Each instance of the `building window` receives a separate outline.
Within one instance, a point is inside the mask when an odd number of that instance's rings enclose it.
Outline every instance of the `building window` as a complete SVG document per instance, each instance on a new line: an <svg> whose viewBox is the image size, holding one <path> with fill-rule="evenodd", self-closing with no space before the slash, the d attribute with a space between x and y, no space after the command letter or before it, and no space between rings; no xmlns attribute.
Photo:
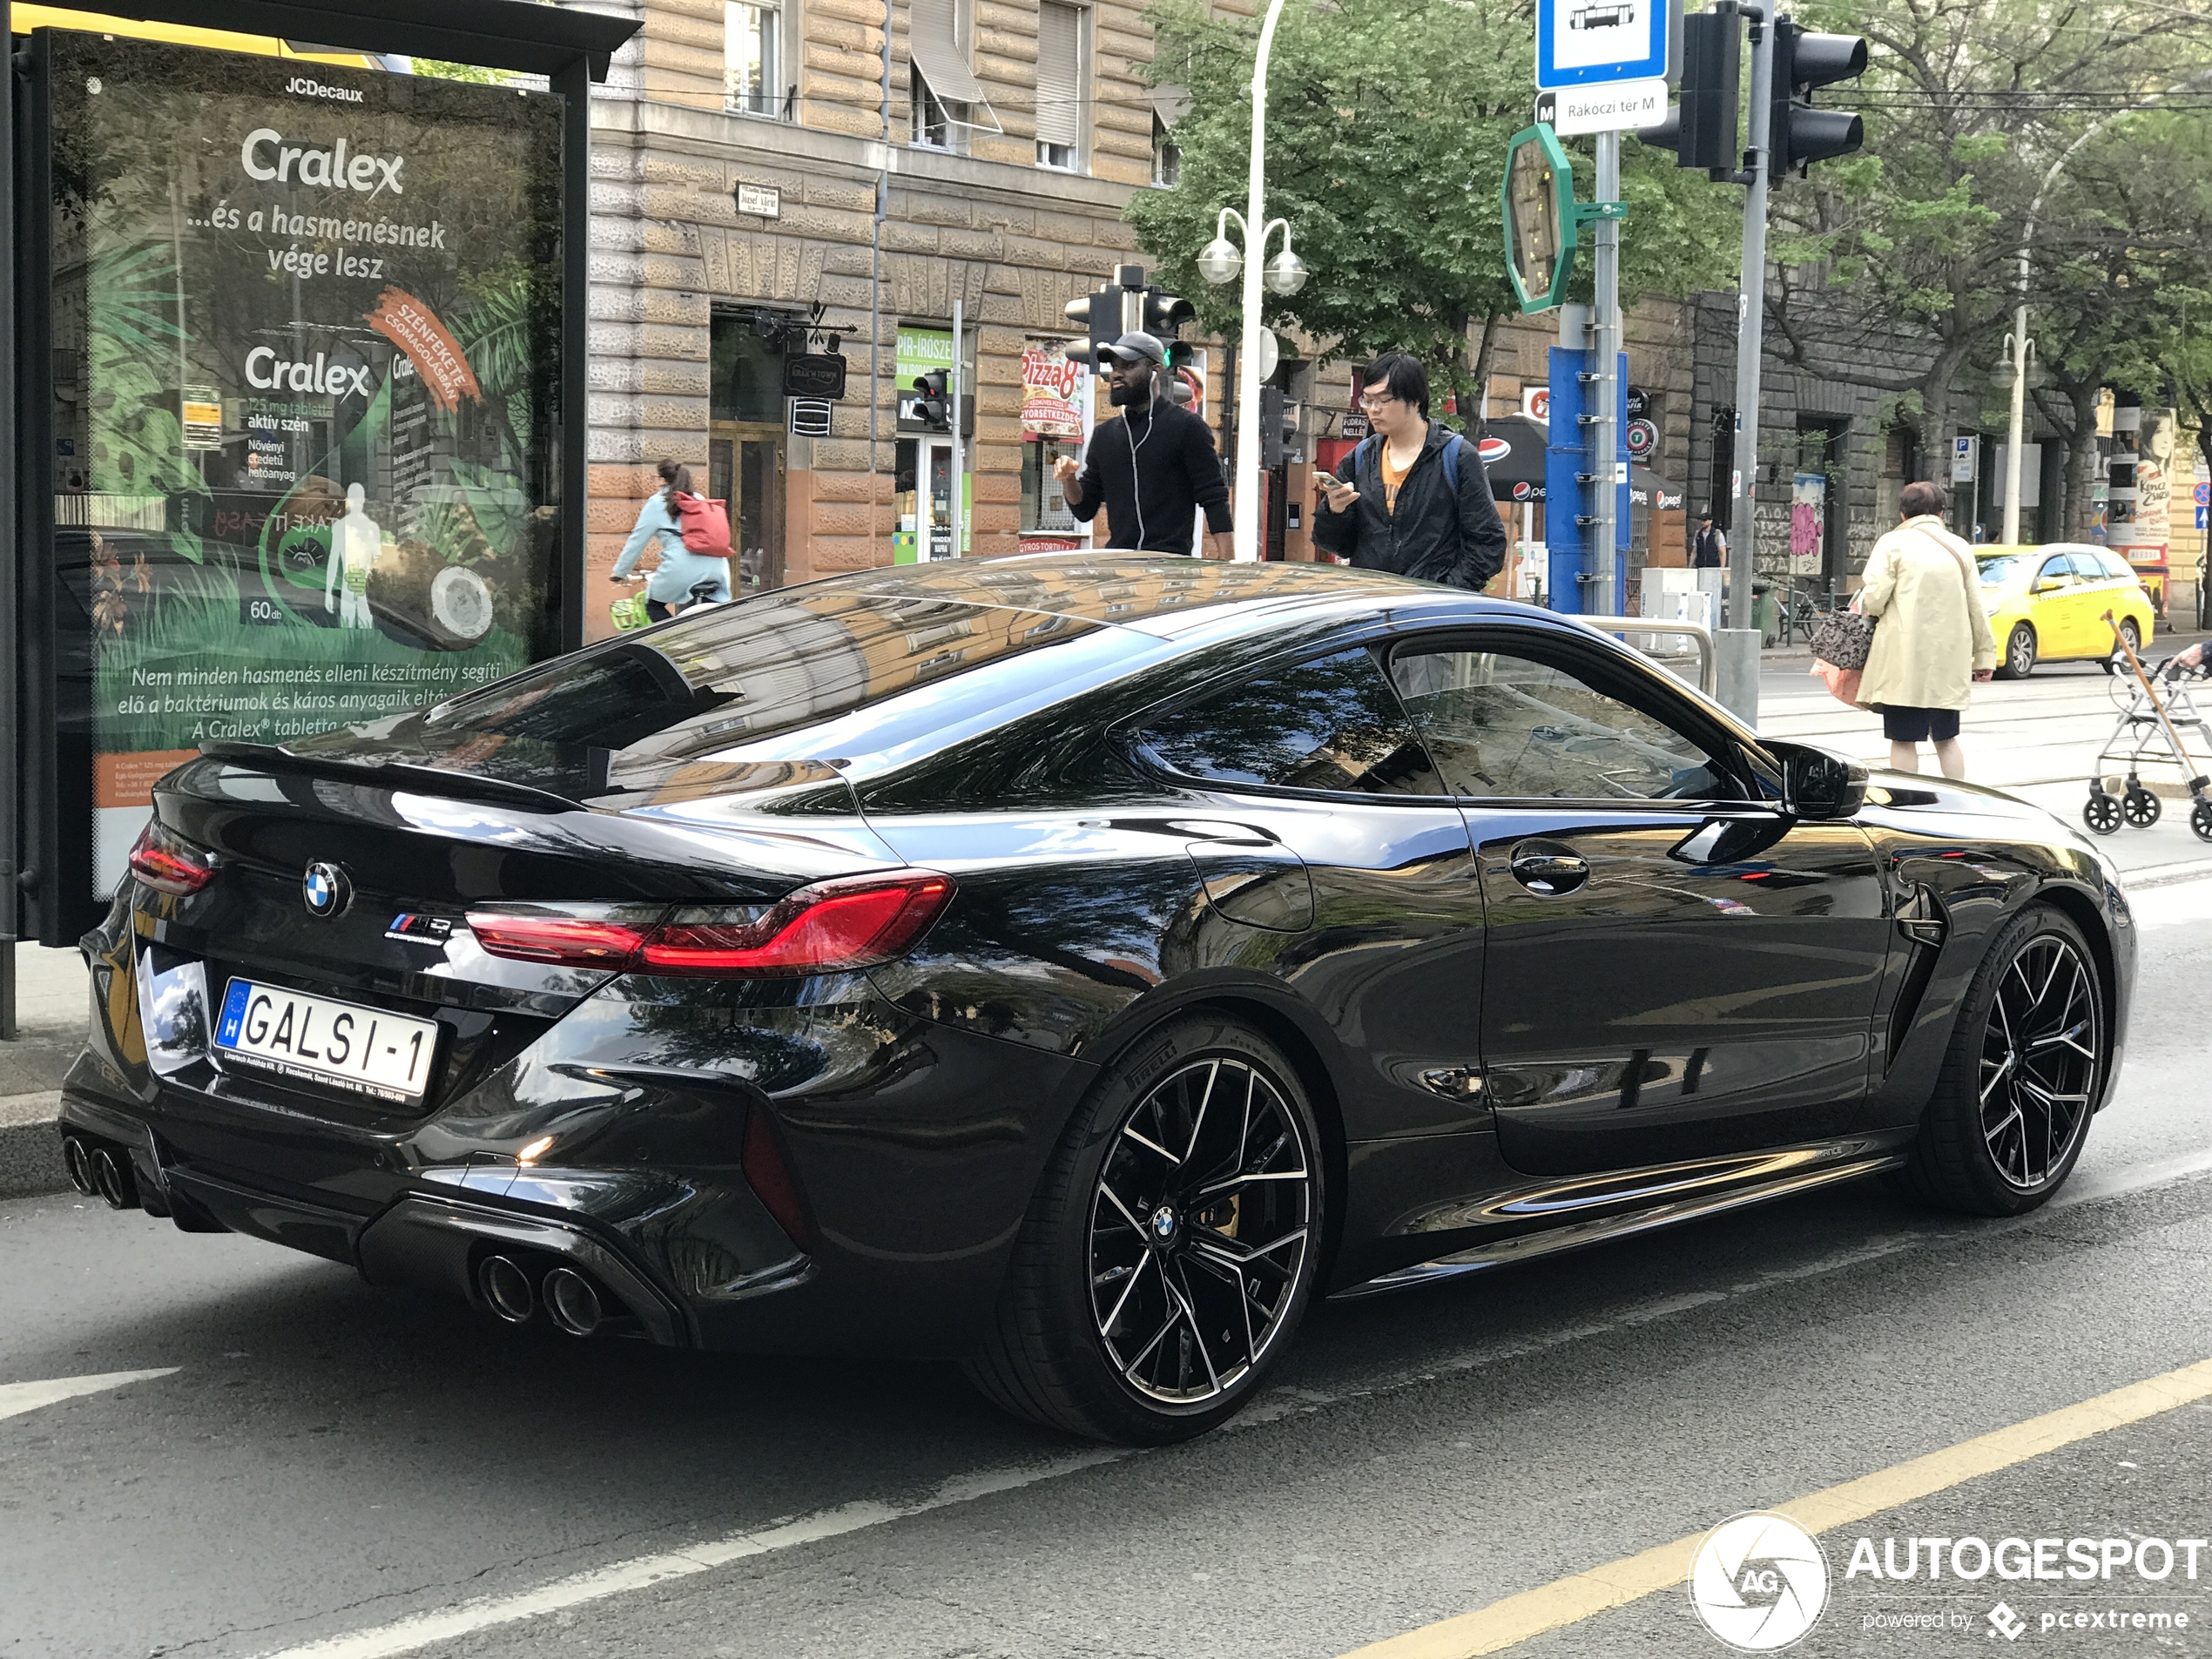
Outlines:
<svg viewBox="0 0 2212 1659"><path fill-rule="evenodd" d="M1169 127L1156 111L1152 121L1152 185L1163 188L1173 188L1178 184L1182 158L1180 146L1173 142Z"/></svg>
<svg viewBox="0 0 2212 1659"><path fill-rule="evenodd" d="M912 142L918 145L957 152L962 146L962 136L968 125L968 105L940 98L932 89L920 67L911 69Z"/></svg>
<svg viewBox="0 0 2212 1659"><path fill-rule="evenodd" d="M752 114L774 117L785 113L781 86L781 11L778 6L725 0L725 103L728 108Z"/></svg>
<svg viewBox="0 0 2212 1659"><path fill-rule="evenodd" d="M1088 77L1084 62L1083 10L1058 0L1040 0L1036 91L1036 159L1039 166L1072 172L1079 169Z"/></svg>

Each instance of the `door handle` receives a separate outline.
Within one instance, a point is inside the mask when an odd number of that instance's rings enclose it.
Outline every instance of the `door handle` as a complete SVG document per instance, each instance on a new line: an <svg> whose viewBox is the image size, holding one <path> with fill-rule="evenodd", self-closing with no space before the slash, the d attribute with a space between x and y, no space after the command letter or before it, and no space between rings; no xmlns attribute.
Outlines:
<svg viewBox="0 0 2212 1659"><path fill-rule="evenodd" d="M1539 896L1554 896L1578 889L1588 879L1590 871L1586 861L1576 855L1537 853L1514 858L1509 867L1513 877Z"/></svg>

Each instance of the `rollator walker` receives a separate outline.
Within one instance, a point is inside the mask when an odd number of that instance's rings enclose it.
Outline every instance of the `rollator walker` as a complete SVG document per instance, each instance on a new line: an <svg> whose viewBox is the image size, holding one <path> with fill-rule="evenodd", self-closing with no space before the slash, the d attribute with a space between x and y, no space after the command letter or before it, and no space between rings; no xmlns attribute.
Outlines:
<svg viewBox="0 0 2212 1659"><path fill-rule="evenodd" d="M2196 708L2187 682L2192 674L2169 659L2154 672L2147 671L2108 610L2102 618L2113 628L2117 654L2124 657L2133 684L2114 729L2097 756L2082 816L2087 828L2101 835L2113 834L2123 825L2147 829L2159 819L2162 806L2160 796L2141 784L2138 772L2146 756L2160 765L2170 760L2186 780L2191 799L2190 828L2200 840L2212 842L2212 800L2207 798L2208 779L2183 743L2182 730L2193 729L2202 744L2212 750L2212 731ZM2125 759L2124 793L2116 797L2103 786L2106 765ZM2162 677L2168 687L2162 701L2155 681ZM2162 744L2164 755L2154 752Z"/></svg>

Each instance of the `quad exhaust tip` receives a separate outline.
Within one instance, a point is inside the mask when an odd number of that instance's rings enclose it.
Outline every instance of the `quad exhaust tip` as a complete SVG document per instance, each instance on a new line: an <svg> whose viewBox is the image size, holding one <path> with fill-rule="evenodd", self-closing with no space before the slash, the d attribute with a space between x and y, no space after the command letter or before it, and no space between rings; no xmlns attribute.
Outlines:
<svg viewBox="0 0 2212 1659"><path fill-rule="evenodd" d="M91 1156L83 1140L75 1135L64 1136L64 1162L68 1177L74 1190L83 1196L92 1197L101 1196L91 1168Z"/></svg>
<svg viewBox="0 0 2212 1659"><path fill-rule="evenodd" d="M564 1266L554 1268L545 1275L540 1289L550 1319L558 1329L574 1337L590 1337L598 1328L605 1317L601 1298L590 1280L574 1270Z"/></svg>
<svg viewBox="0 0 2212 1659"><path fill-rule="evenodd" d="M135 1177L129 1165L127 1154L121 1155L103 1145L92 1150L88 1160L91 1179L98 1194L111 1209L121 1211L138 1207Z"/></svg>
<svg viewBox="0 0 2212 1659"><path fill-rule="evenodd" d="M505 1255L489 1255L482 1261L477 1271L478 1287L494 1314L509 1324L522 1325L530 1320L536 1312L536 1299L530 1278L521 1265Z"/></svg>

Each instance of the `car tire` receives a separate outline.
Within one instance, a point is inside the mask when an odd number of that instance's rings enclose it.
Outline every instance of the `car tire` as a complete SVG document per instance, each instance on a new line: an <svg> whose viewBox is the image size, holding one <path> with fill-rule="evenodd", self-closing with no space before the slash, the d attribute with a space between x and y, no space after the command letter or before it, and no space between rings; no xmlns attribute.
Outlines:
<svg viewBox="0 0 2212 1659"><path fill-rule="evenodd" d="M2036 904L2003 927L1970 984L1935 1088L1902 1175L1908 1191L1941 1208L1981 1216L2017 1216L2043 1204L2067 1179L2079 1155L2111 1062L2110 1013L2089 945L2074 922L2054 907Z"/></svg>
<svg viewBox="0 0 2212 1659"><path fill-rule="evenodd" d="M2024 679L2031 674L2037 660L2038 644L2034 628L2026 621L2016 624L2008 636L2003 658L1996 671L1996 678L2010 679Z"/></svg>
<svg viewBox="0 0 2212 1659"><path fill-rule="evenodd" d="M1088 1092L1046 1171L1018 1239L995 1317L964 1371L981 1393L1005 1410L1068 1433L1120 1444L1163 1444L1204 1433L1242 1408L1288 1346L1318 1278L1326 1191L1318 1123L1296 1069L1264 1035L1227 1016L1192 1013L1148 1034L1109 1067Z"/></svg>
<svg viewBox="0 0 2212 1659"><path fill-rule="evenodd" d="M2141 646L2141 630L2133 618L2122 618L2118 624L2119 635L2125 640L2128 651L2132 651L2140 659ZM2116 644L2102 661L2107 673L2117 675L2129 672L2128 666L2128 656Z"/></svg>

